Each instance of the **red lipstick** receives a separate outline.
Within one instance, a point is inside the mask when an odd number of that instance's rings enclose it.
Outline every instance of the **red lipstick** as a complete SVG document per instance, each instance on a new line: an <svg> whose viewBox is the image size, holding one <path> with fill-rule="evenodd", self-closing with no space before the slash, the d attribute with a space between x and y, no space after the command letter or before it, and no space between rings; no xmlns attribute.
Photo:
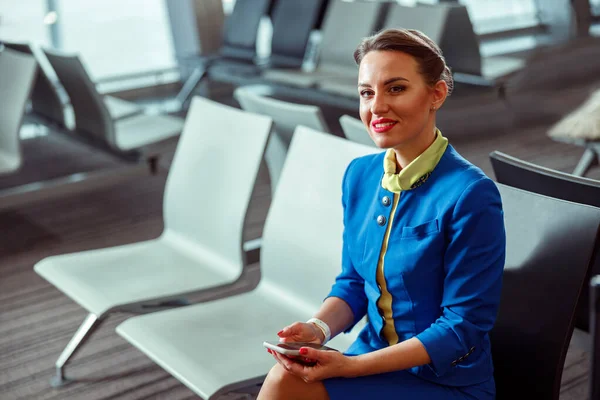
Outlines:
<svg viewBox="0 0 600 400"><path fill-rule="evenodd" d="M383 133L388 131L394 127L397 122L397 121L391 119L385 118L381 118L374 120L371 122L371 126L373 130L377 133Z"/></svg>

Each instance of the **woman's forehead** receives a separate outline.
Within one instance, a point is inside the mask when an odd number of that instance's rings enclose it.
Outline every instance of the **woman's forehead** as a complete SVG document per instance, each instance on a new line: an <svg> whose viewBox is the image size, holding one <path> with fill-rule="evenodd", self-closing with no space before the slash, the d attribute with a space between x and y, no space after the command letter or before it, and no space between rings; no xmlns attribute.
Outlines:
<svg viewBox="0 0 600 400"><path fill-rule="evenodd" d="M418 63L412 56L406 53L398 51L371 51L364 56L359 67L359 80L381 80L385 81L391 77L400 76L410 80L418 75Z"/></svg>

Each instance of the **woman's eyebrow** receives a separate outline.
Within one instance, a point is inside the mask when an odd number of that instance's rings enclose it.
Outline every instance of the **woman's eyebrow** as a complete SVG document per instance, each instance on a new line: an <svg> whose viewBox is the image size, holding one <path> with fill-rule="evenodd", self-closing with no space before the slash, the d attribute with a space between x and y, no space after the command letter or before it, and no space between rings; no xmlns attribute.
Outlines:
<svg viewBox="0 0 600 400"><path fill-rule="evenodd" d="M394 82L397 81L409 81L408 79L398 76L400 77L395 77L387 79L387 80L383 82L384 86ZM371 85L365 82L359 82L358 87L371 87Z"/></svg>

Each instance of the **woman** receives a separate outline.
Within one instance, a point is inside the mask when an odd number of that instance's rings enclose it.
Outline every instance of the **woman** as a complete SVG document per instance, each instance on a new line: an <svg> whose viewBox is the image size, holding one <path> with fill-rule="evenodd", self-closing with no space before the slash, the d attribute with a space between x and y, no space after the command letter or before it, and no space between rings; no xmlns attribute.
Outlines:
<svg viewBox="0 0 600 400"><path fill-rule="evenodd" d="M386 151L352 160L343 179L344 231L342 269L329 295L311 320L292 324L277 333L282 341L325 343L331 337L349 330L366 315L369 322L345 354L305 347L300 351L306 358L318 362L313 366L308 366L271 351L277 362L266 378L258 399L358 399L388 396L395 399L494 399L495 391L489 336L498 311L505 254L505 238L501 200L495 184L479 169L461 157L436 128L435 115L453 88L452 77L439 48L423 34L414 30L387 30L362 40L354 55L359 71L360 116L375 144Z"/></svg>

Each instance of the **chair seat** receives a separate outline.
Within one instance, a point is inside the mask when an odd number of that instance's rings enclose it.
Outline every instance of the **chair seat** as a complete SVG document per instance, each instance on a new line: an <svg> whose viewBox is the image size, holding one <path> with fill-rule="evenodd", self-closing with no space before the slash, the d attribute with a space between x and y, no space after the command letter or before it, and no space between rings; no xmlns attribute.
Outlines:
<svg viewBox="0 0 600 400"><path fill-rule="evenodd" d="M262 345L263 341L277 341L276 331L293 322L306 320L312 316L311 307L302 308L288 303L281 297L275 297L262 282L257 289L252 292L208 303L128 319L117 327L117 332L204 399L210 399L219 392L223 393L262 380L274 364L274 360ZM339 335L327 345L344 352L356 337L354 331L347 335ZM239 382L234 386L227 386L232 382Z"/></svg>
<svg viewBox="0 0 600 400"><path fill-rule="evenodd" d="M19 168L21 164L21 158L17 155L7 153L0 150L0 175L4 174L8 174L14 172Z"/></svg>
<svg viewBox="0 0 600 400"><path fill-rule="evenodd" d="M120 246L49 257L41 261L34 266L35 271L72 299L90 312L99 316L120 305L144 301L230 283L236 279L235 271L240 269L221 265L220 261L198 252L193 253L188 250L183 250L174 245L174 241L162 237L158 239Z"/></svg>
<svg viewBox="0 0 600 400"><path fill-rule="evenodd" d="M357 71L343 66L331 65L320 65L316 70L310 72L301 70L279 69L271 69L264 72L262 76L266 80L286 85L295 86L306 88L314 86L320 81L339 78L341 73L343 77L353 74L357 77Z"/></svg>
<svg viewBox="0 0 600 400"><path fill-rule="evenodd" d="M112 118L116 120L138 114L143 111L142 107L141 107L134 103L111 96L106 95L103 98L105 104Z"/></svg>
<svg viewBox="0 0 600 400"><path fill-rule="evenodd" d="M115 121L116 145L122 150L130 150L140 148L147 145L156 143L176 136L180 134L183 128L184 120L180 118L166 115L151 115L141 114Z"/></svg>
<svg viewBox="0 0 600 400"><path fill-rule="evenodd" d="M498 56L482 58L481 65L482 77L490 81L495 81L498 79L506 77L524 68L527 63L523 60L518 58Z"/></svg>

